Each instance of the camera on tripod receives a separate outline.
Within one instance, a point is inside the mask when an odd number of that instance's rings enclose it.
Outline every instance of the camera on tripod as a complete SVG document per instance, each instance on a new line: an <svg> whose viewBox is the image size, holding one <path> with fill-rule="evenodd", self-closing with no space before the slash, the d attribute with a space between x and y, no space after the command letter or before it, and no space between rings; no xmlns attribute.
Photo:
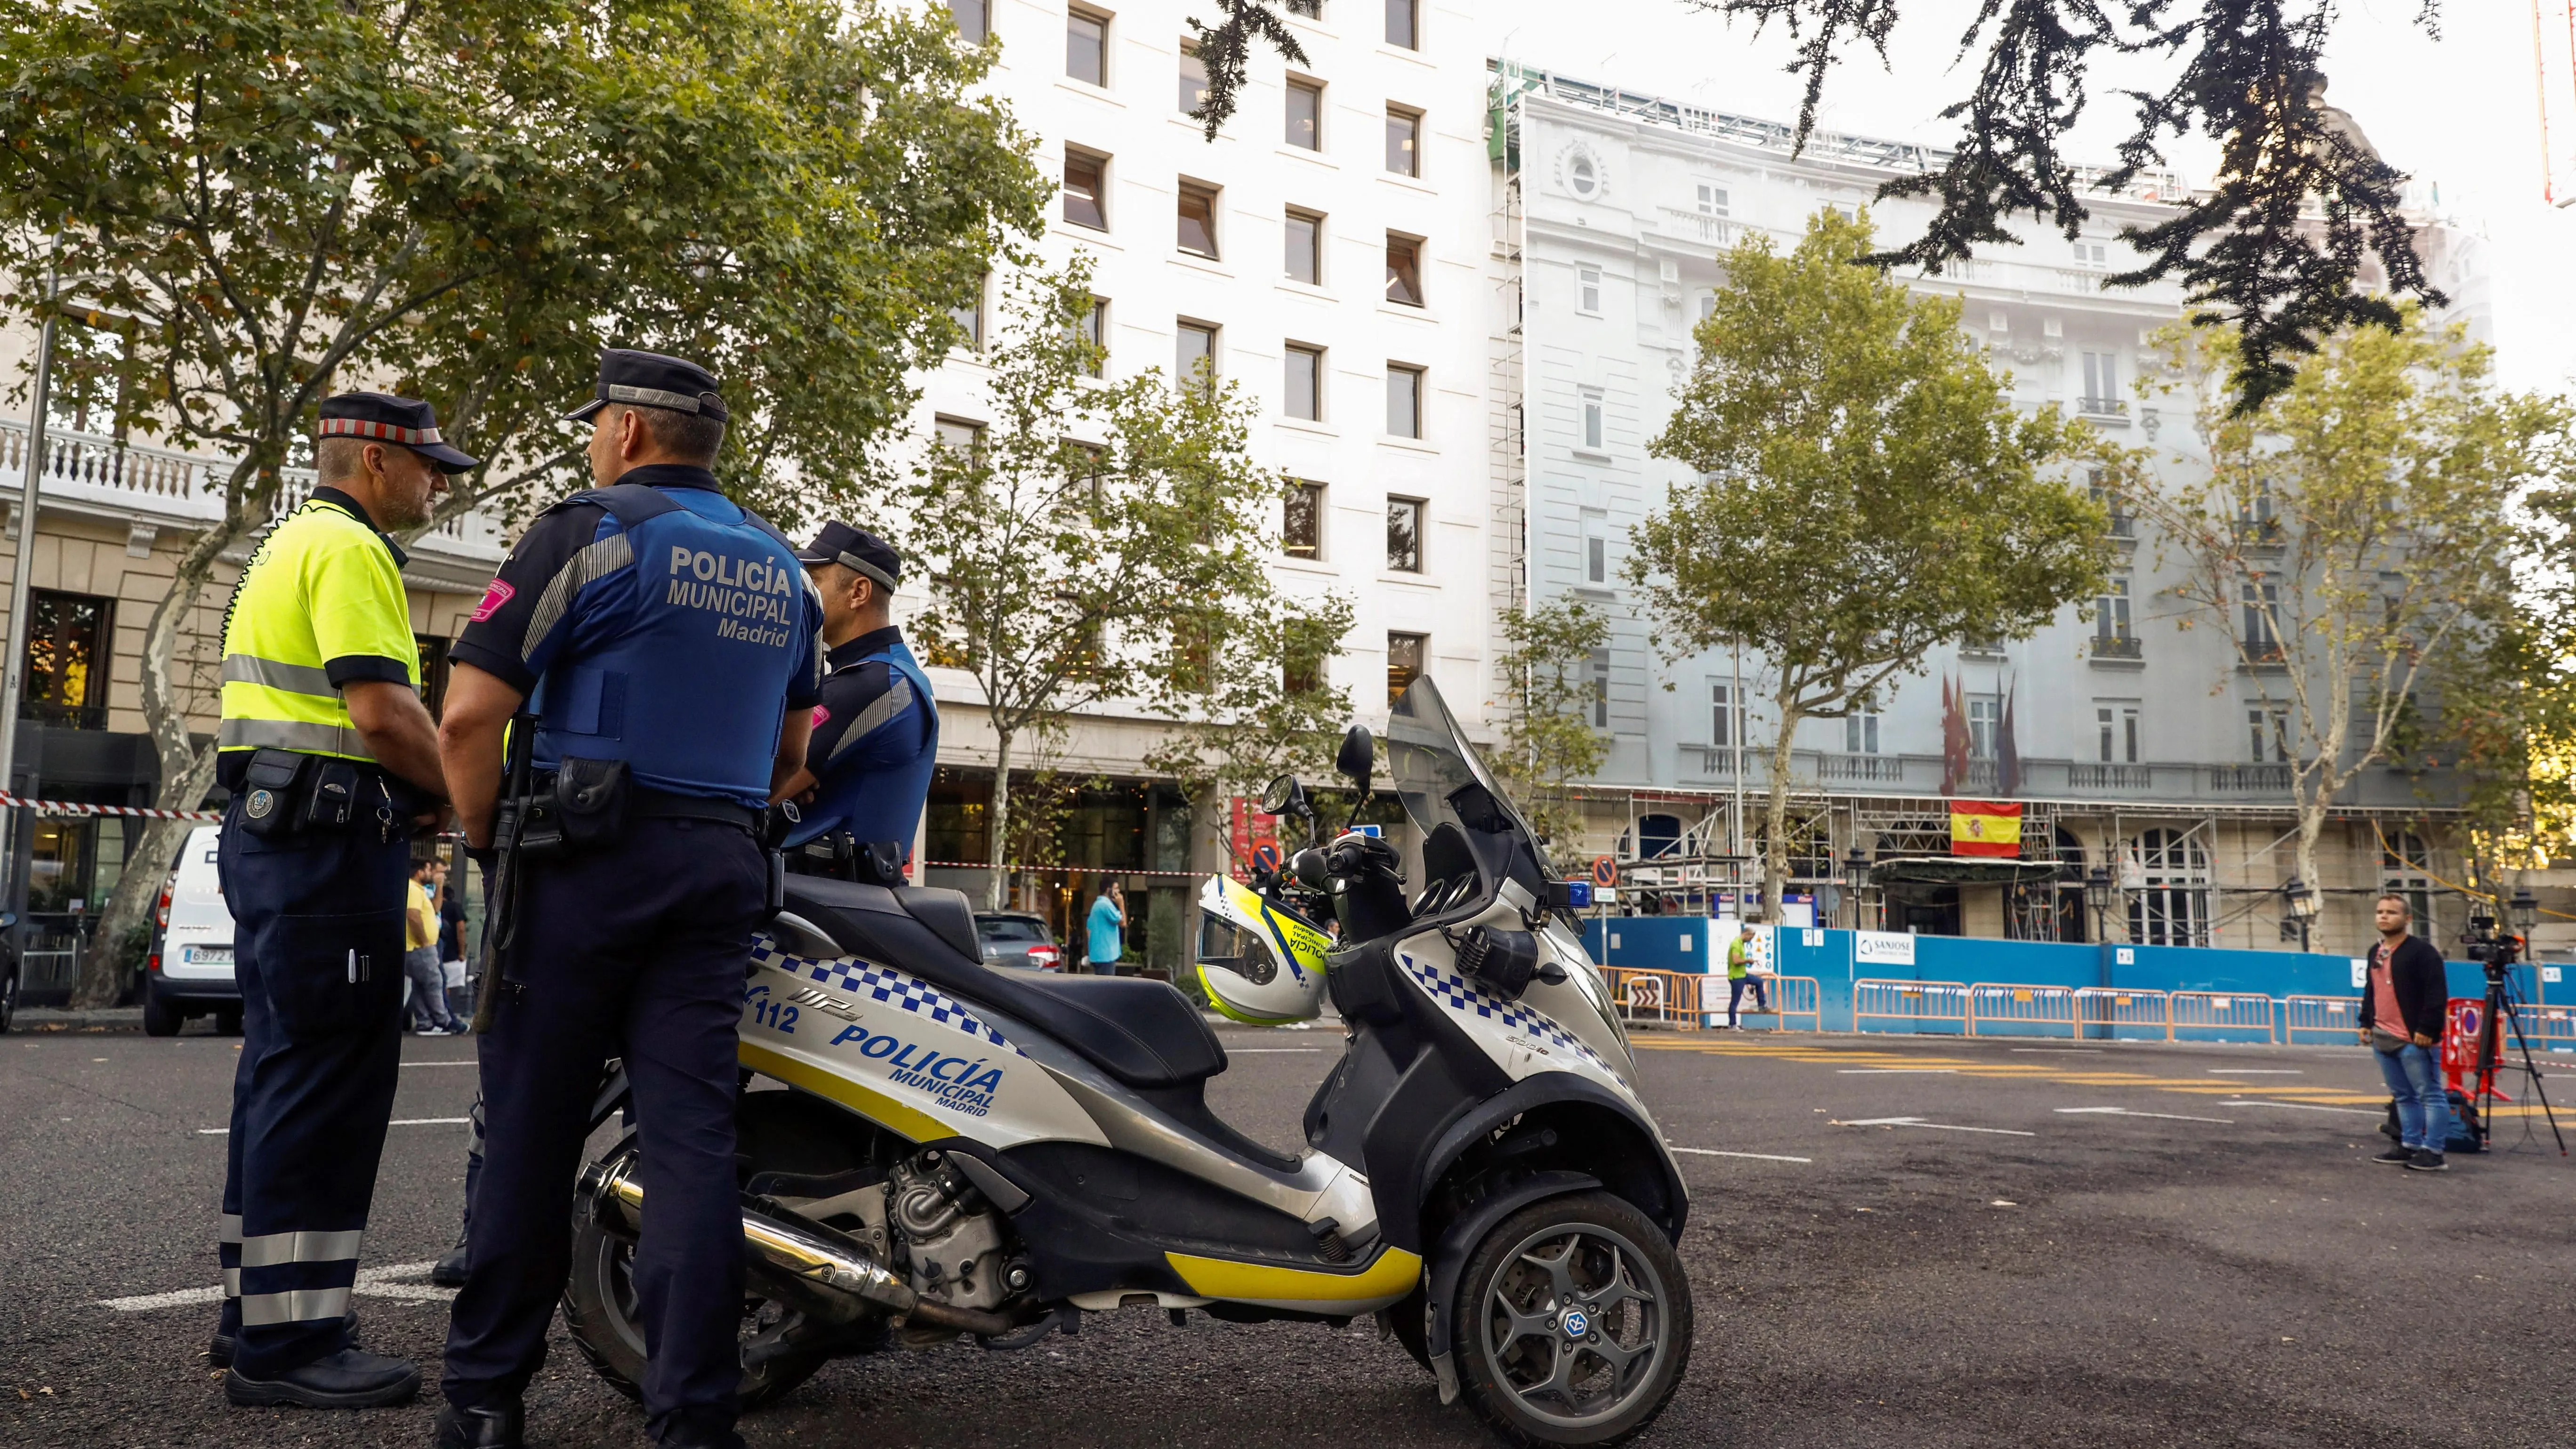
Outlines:
<svg viewBox="0 0 2576 1449"><path fill-rule="evenodd" d="M2517 964L2525 939L2519 932L2529 929L2529 923L2517 920L2515 931L2500 930L2495 914L2484 906L2472 906L2462 938L2469 959L2486 967L2491 977ZM2517 892L2510 910L2519 918L2523 903L2531 900L2528 891Z"/></svg>

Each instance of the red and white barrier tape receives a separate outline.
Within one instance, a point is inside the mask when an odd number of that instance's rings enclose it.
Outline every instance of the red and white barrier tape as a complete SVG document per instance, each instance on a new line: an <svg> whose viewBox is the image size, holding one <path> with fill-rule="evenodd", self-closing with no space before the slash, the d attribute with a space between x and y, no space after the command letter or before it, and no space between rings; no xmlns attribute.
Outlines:
<svg viewBox="0 0 2576 1449"><path fill-rule="evenodd" d="M167 810L154 808L111 806L81 802L28 800L0 791L0 806L30 808L41 814L63 816L125 816L155 819L172 819L211 822L220 822L222 816L219 812Z"/></svg>

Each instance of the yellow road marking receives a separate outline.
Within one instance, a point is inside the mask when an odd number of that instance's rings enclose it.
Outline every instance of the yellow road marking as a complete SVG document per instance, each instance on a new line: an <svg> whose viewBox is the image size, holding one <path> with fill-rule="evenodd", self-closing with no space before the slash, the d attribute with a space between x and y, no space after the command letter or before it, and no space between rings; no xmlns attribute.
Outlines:
<svg viewBox="0 0 2576 1449"><path fill-rule="evenodd" d="M1859 1048L1836 1049L1804 1044L1649 1039L1634 1042L1640 1050L1688 1052L1851 1067L1903 1066L1920 1069L1938 1069L1954 1075L2104 1089L2150 1090L2183 1095L2244 1098L2254 1096L2319 1105L2376 1105L2386 1098L2323 1084L2259 1083L2164 1077L2152 1073L2053 1068L2042 1064L1998 1063L1983 1058ZM2533 1114L2532 1107L2497 1107L2496 1116Z"/></svg>

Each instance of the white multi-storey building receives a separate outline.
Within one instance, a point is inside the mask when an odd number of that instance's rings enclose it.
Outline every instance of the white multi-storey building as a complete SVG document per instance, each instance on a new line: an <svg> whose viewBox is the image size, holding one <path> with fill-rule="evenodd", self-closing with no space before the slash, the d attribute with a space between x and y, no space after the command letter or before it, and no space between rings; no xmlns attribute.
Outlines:
<svg viewBox="0 0 2576 1449"><path fill-rule="evenodd" d="M985 84L1036 138L1039 163L1061 185L1037 251L1051 265L1088 257L1111 378L1155 368L1178 377L1203 358L1259 405L1253 455L1303 485L1282 519L1274 574L1289 599L1339 593L1354 602L1357 621L1333 672L1363 714L1382 713L1392 687L1427 669L1455 701L1482 701L1494 590L1489 502L1486 73L1469 11L1425 0L1307 0L1284 8L1308 61L1300 67L1260 54L1235 115L1212 144L1189 114L1205 85L1187 19L1205 10L1173 0L1101 8L1052 0L954 0L961 31L998 40L1000 62ZM1157 722L1106 711L1084 719L1050 765L1131 782L1087 796L1072 820L1070 857L1080 866L1180 870L1213 865L1210 841L1192 842L1177 801L1133 779ZM928 860L981 860L980 811L994 754L970 677L935 670L943 709L942 770L927 831ZM985 367L964 348L926 381L916 432L960 440L984 422ZM1162 881L1156 924L1178 919L1178 879ZM1052 914L1097 878L1068 870ZM938 868L932 879L972 886L981 874Z"/></svg>
<svg viewBox="0 0 2576 1449"><path fill-rule="evenodd" d="M1794 158L1789 127L1498 64L1498 270L1525 294L1517 325L1497 328L1498 414L1526 413L1526 458L1496 471L1498 501L1528 498L1526 588L1533 599L1580 598L1614 620L1611 644L1592 659L1595 721L1611 748L1595 799L1596 849L1704 858L1692 884L1720 894L1737 879L1769 768L1758 651L1665 661L1620 577L1632 530L1690 470L1648 453L1694 363L1693 331L1721 278L1721 252L1752 231L1788 250L1819 208L1868 209L1882 239L1912 237L1931 217L1928 201L1872 202L1881 183L1941 159L1916 145L1820 133ZM2279 945L2291 776L2260 680L2215 627L2192 630L2154 543L2118 520L2113 587L2084 620L2071 608L2029 640L1942 648L1867 716L1808 722L1798 739L1792 783L1814 834L1798 873L1823 895L1856 847L1875 861L1868 915L1896 929L2085 940L2112 937L2184 944ZM2189 412L2136 394L2148 334L2181 315L2179 286L2104 289L2101 277L2136 264L2114 233L2165 219L2182 182L2153 173L2098 201L2079 241L2036 230L2022 247L1988 248L1952 274L1909 279L1916 291L1955 295L2021 407L2057 406L2167 456L2196 451ZM2458 867L2443 838L2446 780L2376 769L2342 802L2325 840L2326 939L2358 942L2372 892L2388 884L2431 898ZM1946 681L1977 755L1955 793L2023 799L2026 860L1988 867L1949 860L1942 746ZM2418 247L2474 336L2487 330L2480 238L2426 217ZM2105 910L2087 906L2085 886L2098 869L2113 889ZM1996 778L2004 754L2018 756L2017 789Z"/></svg>

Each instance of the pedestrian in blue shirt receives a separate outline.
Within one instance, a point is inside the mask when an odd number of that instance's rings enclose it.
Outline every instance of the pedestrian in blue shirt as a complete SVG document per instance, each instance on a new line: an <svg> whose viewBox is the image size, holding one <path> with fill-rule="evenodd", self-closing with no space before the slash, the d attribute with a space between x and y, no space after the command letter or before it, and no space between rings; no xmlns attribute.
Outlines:
<svg viewBox="0 0 2576 1449"><path fill-rule="evenodd" d="M1115 975L1123 952L1124 902L1122 884L1112 879L1096 899L1087 919L1088 957L1093 973L1101 975Z"/></svg>

